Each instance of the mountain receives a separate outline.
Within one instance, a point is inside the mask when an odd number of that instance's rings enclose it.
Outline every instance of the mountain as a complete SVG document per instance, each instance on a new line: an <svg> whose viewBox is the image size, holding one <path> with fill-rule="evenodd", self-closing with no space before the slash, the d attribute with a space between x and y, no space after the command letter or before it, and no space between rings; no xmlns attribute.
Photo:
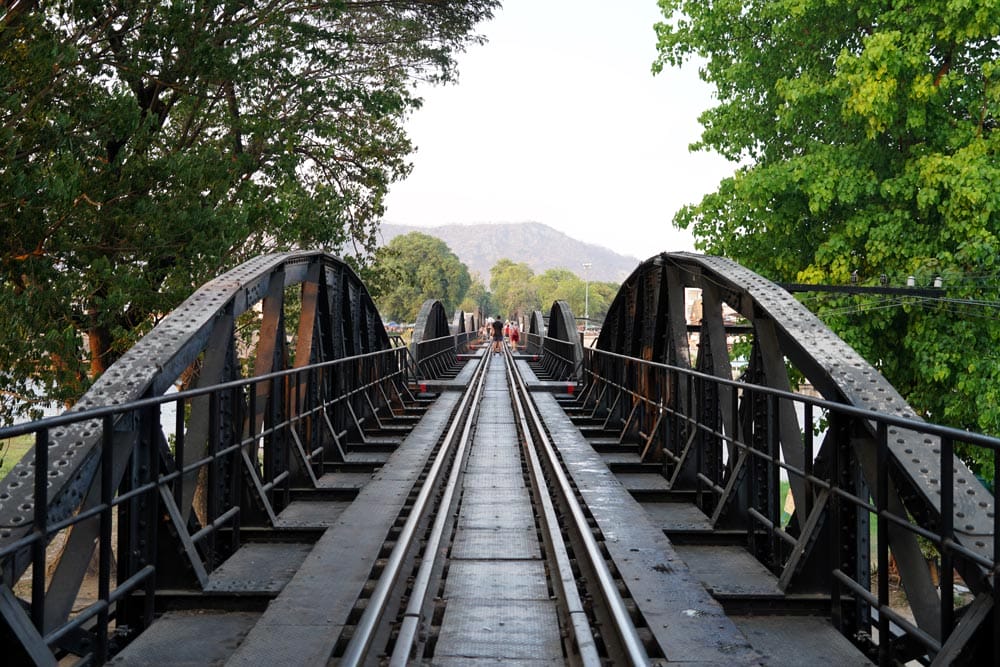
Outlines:
<svg viewBox="0 0 1000 667"><path fill-rule="evenodd" d="M581 242L544 224L528 222L520 223L455 224L423 227L385 223L381 225L380 244L387 244L397 236L413 232L420 232L443 240L469 269L470 273L478 273L488 285L490 270L499 259L506 258L515 262L528 264L536 274L555 268L564 268L581 277L595 281L622 283L637 267L642 260L619 254L600 246ZM586 261L592 264L586 276L583 265Z"/></svg>

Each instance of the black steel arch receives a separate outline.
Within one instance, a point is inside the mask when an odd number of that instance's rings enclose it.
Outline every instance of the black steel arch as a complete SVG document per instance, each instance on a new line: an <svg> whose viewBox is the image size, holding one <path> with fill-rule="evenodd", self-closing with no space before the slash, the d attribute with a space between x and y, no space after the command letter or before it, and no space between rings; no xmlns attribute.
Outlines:
<svg viewBox="0 0 1000 667"><path fill-rule="evenodd" d="M530 354L540 354L542 351L542 342L546 334L546 327L542 312L539 310L534 310L530 314L526 339L526 352Z"/></svg>
<svg viewBox="0 0 1000 667"><path fill-rule="evenodd" d="M466 318L464 312L461 310L456 310L453 316L451 328L451 332L455 334L467 332L466 325Z"/></svg>
<svg viewBox="0 0 1000 667"><path fill-rule="evenodd" d="M433 299L428 299L421 306L416 319L411 340L411 351L418 362L420 361L420 347L422 343L452 335L444 305L440 301Z"/></svg>
<svg viewBox="0 0 1000 667"><path fill-rule="evenodd" d="M558 358L563 364L562 379L574 379L579 380L582 376L583 351L582 342L576 326L574 314L566 301L558 300L552 303L543 342L543 354Z"/></svg>
<svg viewBox="0 0 1000 667"><path fill-rule="evenodd" d="M159 397L179 384L183 374L194 373L197 389L346 358L361 358L390 351L390 342L366 287L350 266L337 257L315 250L262 255L204 284L113 364L64 416ZM112 433L105 433L99 418L53 427L48 433L48 483L46 525L51 526L99 503L101 462L104 457L115 461L110 477L115 489L137 475L152 475L169 446L158 422L140 411L115 413ZM277 385L265 385L248 399L244 386L190 400L183 455L178 447L176 469L205 457L209 447L235 447L241 429L260 431L261 425L290 418L311 408L319 394L333 395L340 385L391 373L389 367L358 363L350 380L334 372L307 378L290 373ZM296 442L284 442L286 469L276 460L257 461L257 448L247 454L245 471L235 458L223 486L237 476L252 479L254 502L243 513L260 512L260 521L273 521L278 508L271 505L262 475L315 482L310 439L320 437L317 425L291 436ZM45 628L55 627L69 616L75 595L96 546L98 517L75 524L51 576L45 608ZM12 545L32 530L35 458L29 454L0 483L0 548ZM21 549L2 561L4 582L11 586L30 564L30 549ZM192 514L196 487L203 482L192 478L175 502L179 513L171 519L184 525ZM372 405L370 397L359 391L343 402L354 418L363 420ZM238 326L249 317L260 325L251 342L241 339ZM196 576L205 572L191 540L187 541ZM254 369L247 377L240 359L247 351ZM287 329L291 311L299 322L294 332ZM119 570L127 572L129 554L122 553ZM217 413L225 412L230 424L220 425ZM299 299L287 300L289 287L297 290ZM231 494L240 494L238 483L228 486ZM111 442L110 458L104 456L105 444ZM159 530L147 524L146 533Z"/></svg>
<svg viewBox="0 0 1000 667"><path fill-rule="evenodd" d="M596 345L599 350L695 370L729 380L734 375L727 348L727 334L745 333L752 337L753 350L742 378L749 383L790 390L785 359L799 369L824 399L880 413L919 419L897 391L868 363L785 290L731 260L688 253L662 253L643 262L623 284L611 306ZM993 559L993 498L960 459L953 457L953 477L963 493L955 493L951 516L942 517L940 454L940 438L889 428L889 495L884 501L897 516L912 516L927 526L954 525L955 541L985 559ZM746 390L734 396L731 387L696 382L663 387L650 376L635 379L637 389L648 396L650 405L662 401L681 414L718 424L718 431L732 438L759 428L762 403L748 402ZM816 467L839 460L843 485L862 497L876 497L877 468L874 423L857 419L838 434L831 428L816 458ZM889 544L919 628L933 637L941 637L940 601L914 533L889 526ZM730 448L727 462L723 438L699 439L678 445L678 460L665 466L674 489L693 488L702 483L693 477L692 459L716 461L718 476L710 481L730 489L747 481L736 479L734 451ZM798 546L780 579L787 591L816 589L817 578L810 579L810 559L830 559L811 543ZM775 436L785 462L803 468L803 436L794 413L782 401ZM870 576L866 517L849 529L848 560L859 582ZM717 527L745 518L747 497L734 490L731 506L702 506ZM954 564L975 594L993 595L985 570L973 561L956 556ZM808 522L829 525L830 515L803 516L801 508L819 508L815 497L806 498L801 479L790 482L797 513L794 520L802 531ZM692 354L685 305L685 288L700 289L703 310L700 322L690 329L698 335L697 352ZM632 417L644 407L635 401L614 407L643 429L657 428L654 415ZM724 322L724 304L744 318L745 332ZM738 421L720 407L738 402L748 421ZM682 427L672 437L683 439L688 432Z"/></svg>
<svg viewBox="0 0 1000 667"><path fill-rule="evenodd" d="M466 340L470 334L465 329L465 319L460 311L455 312L454 326L450 326L444 306L439 300L428 299L422 305L418 313L411 340L410 351L419 373L423 379L439 379L449 372L457 359L456 336Z"/></svg>

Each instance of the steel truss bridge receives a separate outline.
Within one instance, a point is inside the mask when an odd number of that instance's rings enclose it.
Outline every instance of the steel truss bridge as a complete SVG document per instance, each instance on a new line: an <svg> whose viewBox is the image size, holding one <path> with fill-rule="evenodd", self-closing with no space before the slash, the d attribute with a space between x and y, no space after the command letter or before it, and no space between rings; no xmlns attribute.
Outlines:
<svg viewBox="0 0 1000 667"><path fill-rule="evenodd" d="M1000 660L1000 615L994 611L998 535L996 497L955 455L956 446L996 450L1000 441L923 422L876 371L782 289L728 260L668 252L642 263L618 293L595 348L583 347L567 304L531 314L525 349L494 355L478 342L474 317L447 313L436 300L424 304L409 347L387 335L366 288L342 261L318 252L262 256L204 285L112 366L73 407L61 416L1 430L0 439L31 433L37 445L0 484L0 651L4 664L550 664L997 664ZM735 381L728 345L736 335L753 342L744 370ZM685 317L685 288L700 288L704 314L696 325ZM792 393L789 366L816 390ZM741 324L726 323L724 305L741 315Z"/></svg>

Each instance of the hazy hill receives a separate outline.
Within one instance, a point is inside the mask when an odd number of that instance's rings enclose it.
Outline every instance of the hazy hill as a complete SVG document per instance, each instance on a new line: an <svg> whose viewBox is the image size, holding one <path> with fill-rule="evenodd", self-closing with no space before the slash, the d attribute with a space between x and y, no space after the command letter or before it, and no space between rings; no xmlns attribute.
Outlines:
<svg viewBox="0 0 1000 667"><path fill-rule="evenodd" d="M396 236L416 231L442 239L469 269L471 273L478 273L488 285L490 268L500 259L505 258L528 264L536 274L552 268L565 268L584 278L583 262L590 262L589 279L595 281L621 282L637 268L641 260L633 257L618 254L601 246L581 242L544 224L536 223L456 224L423 227L383 223L381 227L381 243L386 244Z"/></svg>

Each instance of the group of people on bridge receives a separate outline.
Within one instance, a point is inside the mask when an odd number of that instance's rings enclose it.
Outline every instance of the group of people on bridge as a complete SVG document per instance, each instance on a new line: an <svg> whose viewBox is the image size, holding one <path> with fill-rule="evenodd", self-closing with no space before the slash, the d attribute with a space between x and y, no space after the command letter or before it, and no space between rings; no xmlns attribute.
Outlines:
<svg viewBox="0 0 1000 667"><path fill-rule="evenodd" d="M511 350L515 352L517 351L520 338L520 331L517 321L505 320L501 321L500 316L494 317L487 317L485 322L480 332L481 341L485 342L492 339L492 351L495 353L501 353L505 338L510 341Z"/></svg>

